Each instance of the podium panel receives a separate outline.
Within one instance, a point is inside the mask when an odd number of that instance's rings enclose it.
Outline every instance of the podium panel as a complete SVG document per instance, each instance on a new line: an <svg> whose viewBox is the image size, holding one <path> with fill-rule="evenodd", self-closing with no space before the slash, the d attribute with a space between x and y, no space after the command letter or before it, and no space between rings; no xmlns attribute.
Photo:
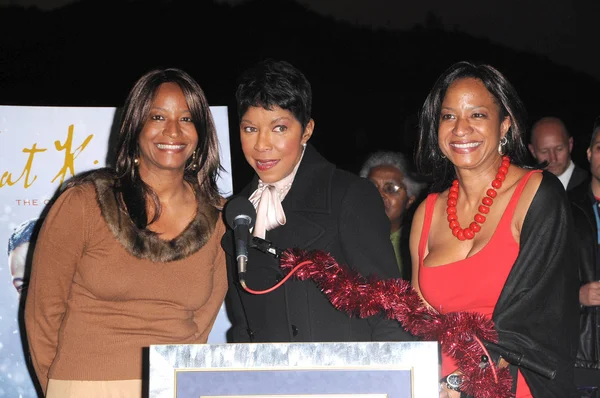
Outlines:
<svg viewBox="0 0 600 398"><path fill-rule="evenodd" d="M149 398L372 398L438 398L439 371L437 342L335 342L331 343L259 343L237 344L167 345L150 345L150 375Z"/></svg>

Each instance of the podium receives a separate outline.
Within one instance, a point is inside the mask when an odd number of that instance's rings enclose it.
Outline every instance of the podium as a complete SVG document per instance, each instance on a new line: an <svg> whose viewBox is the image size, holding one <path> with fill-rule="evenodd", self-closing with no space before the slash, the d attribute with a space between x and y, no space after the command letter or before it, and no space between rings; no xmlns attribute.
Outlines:
<svg viewBox="0 0 600 398"><path fill-rule="evenodd" d="M439 374L438 342L333 342L329 343L257 343L235 344L165 345L151 345L149 351L150 369L149 398L340 398L437 398Z"/></svg>

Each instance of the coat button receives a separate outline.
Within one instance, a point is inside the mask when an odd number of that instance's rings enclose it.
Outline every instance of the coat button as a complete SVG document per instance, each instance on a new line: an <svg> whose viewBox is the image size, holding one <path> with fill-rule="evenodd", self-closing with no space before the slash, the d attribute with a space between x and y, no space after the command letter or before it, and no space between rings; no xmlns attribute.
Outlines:
<svg viewBox="0 0 600 398"><path fill-rule="evenodd" d="M294 337L296 337L298 334L299 330L297 326L296 325L292 325L292 332Z"/></svg>
<svg viewBox="0 0 600 398"><path fill-rule="evenodd" d="M251 329L247 328L249 329L246 329L248 335L251 341L255 340L254 339L254 333Z"/></svg>

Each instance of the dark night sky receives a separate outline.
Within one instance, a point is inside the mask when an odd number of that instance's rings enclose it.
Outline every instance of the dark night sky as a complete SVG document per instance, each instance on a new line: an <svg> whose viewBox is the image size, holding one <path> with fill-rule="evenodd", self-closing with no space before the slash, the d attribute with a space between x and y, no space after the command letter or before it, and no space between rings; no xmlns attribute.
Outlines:
<svg viewBox="0 0 600 398"><path fill-rule="evenodd" d="M1 103L30 105L119 106L129 86L145 68L168 62L204 77L201 83L213 104L233 106L234 79L245 65L270 55L288 60L307 74L315 91L313 110L319 132L335 131L335 134L317 134L312 143L339 167L355 172L366 153L382 147L411 154L416 144L416 114L436 76L452 62L463 59L488 62L500 69L516 87L527 106L530 121L542 116L553 115L563 118L575 139L574 158L577 164L586 165L585 151L591 124L600 111L600 39L595 20L600 13L600 0L422 0L414 2L393 0L253 0L247 9L243 0L209 0L0 0L0 6L11 5L63 12L42 13L13 10L15 15L41 22L39 33L33 24L9 23L3 32L8 54L16 61L6 69L15 77L0 97ZM166 57L161 52L174 36L183 38L183 46ZM194 61L199 47L213 55L208 63ZM232 167L243 173L249 170L245 162ZM340 137L351 152L339 151ZM230 113L230 126L237 125L235 112ZM123 40L136 43L131 49L121 44ZM22 41L9 35L22 31ZM232 142L236 142L236 129L230 129ZM200 14L180 13L186 7ZM232 146L232 153L239 154L240 148ZM151 6L172 12L156 12ZM40 30L53 29L50 36ZM66 24L62 18L75 18ZM130 55L130 62L119 62ZM71 34L79 28L81 35ZM353 112L359 104L361 112Z"/></svg>
<svg viewBox="0 0 600 398"><path fill-rule="evenodd" d="M547 56L554 61L588 73L600 80L600 32L597 26L597 19L600 14L600 0L461 0L457 1L431 0L408 2L393 0L300 0L301 3L309 4L313 9L322 13L336 15L351 21L393 28L406 29L424 20L428 11L432 11L440 17L446 28L454 28L476 36L486 37L495 42L520 50L530 51Z"/></svg>
<svg viewBox="0 0 600 398"><path fill-rule="evenodd" d="M351 22L390 29L407 29L425 20L428 11L432 11L438 16L446 29L457 29L473 35L488 38L494 42L516 49L545 55L553 61L589 74L600 80L600 32L597 28L597 18L600 13L600 1L596 0L477 0L459 0L450 2L445 0L431 0L408 2L393 0L295 0L321 14L331 16ZM11 5L34 6L46 10L60 7L78 0L0 0L0 5ZM246 0L216 0L217 2L235 4Z"/></svg>

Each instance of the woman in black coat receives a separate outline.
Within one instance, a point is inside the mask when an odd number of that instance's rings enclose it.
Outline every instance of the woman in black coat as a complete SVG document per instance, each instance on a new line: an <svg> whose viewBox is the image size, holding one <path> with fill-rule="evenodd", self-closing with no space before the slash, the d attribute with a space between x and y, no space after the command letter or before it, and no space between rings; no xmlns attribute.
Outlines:
<svg viewBox="0 0 600 398"><path fill-rule="evenodd" d="M376 187L367 180L336 168L307 143L313 133L314 123L310 116L311 102L311 87L304 75L287 62L267 60L244 72L236 93L242 149L248 162L256 172L255 179L238 194L250 199L258 211L252 235L268 240L279 249L321 250L332 255L338 263L347 265L364 276L374 276L381 279L400 277L389 235L390 225ZM289 342L410 340L411 336L403 330L398 322L381 316L360 319L336 310L314 282L289 279L279 288L267 294L257 295L247 292L239 283L233 247L233 235L229 230L223 239L223 246L228 254L229 286L227 302L232 324L231 341L236 342ZM277 258L251 247L248 256L246 283L252 290L264 290L277 284L284 277Z"/></svg>

